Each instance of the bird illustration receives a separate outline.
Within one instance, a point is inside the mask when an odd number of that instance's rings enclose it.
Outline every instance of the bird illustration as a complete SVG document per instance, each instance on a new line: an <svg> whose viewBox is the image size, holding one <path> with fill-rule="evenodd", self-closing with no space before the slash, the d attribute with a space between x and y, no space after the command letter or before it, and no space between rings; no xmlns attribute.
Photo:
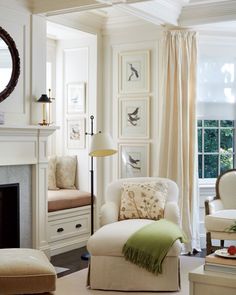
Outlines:
<svg viewBox="0 0 236 295"><path fill-rule="evenodd" d="M129 64L131 72L130 77L129 75L128 81L132 81L131 80L134 74L136 78L139 78L139 74L136 68L130 63Z"/></svg>
<svg viewBox="0 0 236 295"><path fill-rule="evenodd" d="M138 106L132 113L127 113L128 117L128 123L129 121L131 125L135 126L137 125L137 121L140 120L140 117L138 116L139 108Z"/></svg>
<svg viewBox="0 0 236 295"><path fill-rule="evenodd" d="M135 159L130 155L128 155L129 159L129 161L132 165L133 164L137 165L139 161L140 163L140 160L139 159Z"/></svg>

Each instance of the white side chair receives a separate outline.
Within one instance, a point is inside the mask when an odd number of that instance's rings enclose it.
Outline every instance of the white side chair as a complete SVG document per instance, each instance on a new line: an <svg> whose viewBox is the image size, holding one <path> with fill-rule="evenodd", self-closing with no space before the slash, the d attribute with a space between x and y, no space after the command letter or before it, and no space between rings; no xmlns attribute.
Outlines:
<svg viewBox="0 0 236 295"><path fill-rule="evenodd" d="M118 221L121 195L121 190L123 182L139 183L162 180L168 184L168 196L164 211L164 218L179 224L178 192L178 186L171 180L162 178L146 177L138 178L120 179L110 184L107 188L105 199L105 203L101 209L101 222L102 226L94 235L89 238L87 245L88 250L91 256L88 283L92 289L114 290L127 291L177 291L180 287L179 260L179 255L181 251L181 244L179 240L175 242L169 251L163 262L163 270L162 274L155 275L140 267L128 261L126 261L122 253L122 247L130 236L136 231L145 225L155 221L146 219L133 219Z"/></svg>
<svg viewBox="0 0 236 295"><path fill-rule="evenodd" d="M232 169L227 171L219 176L216 182L216 197L209 197L205 202L205 214L206 212L205 220L206 236L207 254L213 253L216 249L224 247L224 240L234 240L236 245L236 232L228 232L227 229L235 223L236 219L236 169ZM220 245L216 246L212 244L212 239L220 240Z"/></svg>

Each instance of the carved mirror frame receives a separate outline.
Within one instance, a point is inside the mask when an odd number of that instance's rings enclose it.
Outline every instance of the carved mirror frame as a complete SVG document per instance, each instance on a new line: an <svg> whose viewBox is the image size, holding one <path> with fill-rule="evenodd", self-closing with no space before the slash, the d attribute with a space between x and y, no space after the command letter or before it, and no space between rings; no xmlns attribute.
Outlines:
<svg viewBox="0 0 236 295"><path fill-rule="evenodd" d="M0 25L0 37L7 45L11 55L12 61L12 70L11 77L8 83L5 88L1 93L0 91L0 102L1 102L7 98L12 92L17 84L20 73L20 59L19 54L14 41L7 31L5 31Z"/></svg>

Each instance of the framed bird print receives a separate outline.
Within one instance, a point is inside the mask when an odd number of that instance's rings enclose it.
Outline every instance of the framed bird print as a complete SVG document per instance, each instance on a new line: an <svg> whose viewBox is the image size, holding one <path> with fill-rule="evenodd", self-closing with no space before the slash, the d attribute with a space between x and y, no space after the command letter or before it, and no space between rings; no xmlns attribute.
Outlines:
<svg viewBox="0 0 236 295"><path fill-rule="evenodd" d="M81 113L85 113L85 103L86 105L85 98L85 83L83 82L80 82L76 83L69 83L67 86L67 113L70 114Z"/></svg>
<svg viewBox="0 0 236 295"><path fill-rule="evenodd" d="M81 117L77 117L79 118L67 119L67 148L70 149L81 149L85 147L85 118Z"/></svg>
<svg viewBox="0 0 236 295"><path fill-rule="evenodd" d="M119 177L123 178L136 177L142 177L149 176L149 143L144 143L130 144L127 143L123 144L119 144Z"/></svg>
<svg viewBox="0 0 236 295"><path fill-rule="evenodd" d="M119 94L140 93L145 93L149 92L150 88L150 83L149 79L150 73L150 52L147 50L143 51L134 51L124 52L119 54Z"/></svg>
<svg viewBox="0 0 236 295"><path fill-rule="evenodd" d="M119 138L124 139L132 138L133 139L149 139L149 97L145 97L143 98L120 98L119 101Z"/></svg>

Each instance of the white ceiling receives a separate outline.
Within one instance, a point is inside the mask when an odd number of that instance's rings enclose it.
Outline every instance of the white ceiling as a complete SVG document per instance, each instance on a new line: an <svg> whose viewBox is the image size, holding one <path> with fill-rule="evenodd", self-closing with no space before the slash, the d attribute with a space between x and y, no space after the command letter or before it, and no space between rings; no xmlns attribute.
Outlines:
<svg viewBox="0 0 236 295"><path fill-rule="evenodd" d="M144 1L138 0L106 0L70 1L70 3L74 2L79 3L84 2L94 3L89 6L89 10L83 6L83 4L78 5L73 8L73 4L68 11L65 5L66 1L59 0L59 2L64 3L64 8L59 13L66 12L64 16L68 21L79 22L83 21L94 23L102 29L105 29L110 26L119 25L140 20L152 23L156 25L178 26L195 28L198 27L202 29L211 30L228 31L232 32L236 31L236 0L148 0ZM57 1L51 0L50 5L51 5L49 15L53 15L58 14L57 10L53 11L53 3ZM55 38L61 38L59 35Z"/></svg>

